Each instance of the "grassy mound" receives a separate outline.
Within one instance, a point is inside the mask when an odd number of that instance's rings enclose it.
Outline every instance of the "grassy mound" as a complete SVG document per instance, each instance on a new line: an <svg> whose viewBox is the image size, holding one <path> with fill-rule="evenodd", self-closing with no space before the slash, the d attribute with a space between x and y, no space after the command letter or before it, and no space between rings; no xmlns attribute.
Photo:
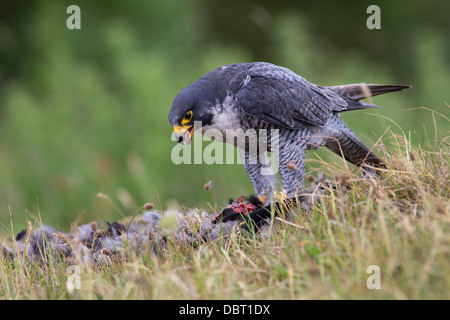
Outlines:
<svg viewBox="0 0 450 320"><path fill-rule="evenodd" d="M320 168L341 187L318 199L308 212L302 211L291 220L281 214L272 220L264 236L234 228L227 236L191 245L168 240L165 246L156 254L150 250L137 255L130 254L124 259L105 265L74 264L71 268L68 263L50 260L48 264L17 259L11 264L4 255L0 270L0 295L9 299L272 299L449 299L450 283L450 229L449 136L423 146L412 147L405 136L393 136L395 148L382 147L378 152L388 165L375 180L362 179L360 171L350 171L344 163ZM80 288L73 287L75 276Z"/></svg>

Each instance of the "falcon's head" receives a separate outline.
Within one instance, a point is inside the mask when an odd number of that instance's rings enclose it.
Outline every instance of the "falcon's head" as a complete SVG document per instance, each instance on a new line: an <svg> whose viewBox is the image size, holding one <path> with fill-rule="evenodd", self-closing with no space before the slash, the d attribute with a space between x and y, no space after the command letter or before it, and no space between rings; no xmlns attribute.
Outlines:
<svg viewBox="0 0 450 320"><path fill-rule="evenodd" d="M169 119L174 131L178 142L189 144L191 140L194 130L199 130L198 124L201 123L201 126L206 126L211 124L214 116L213 111L214 102L215 100L214 91L209 81L201 79L198 81L193 83L182 90L174 99L169 115ZM194 122L198 126L194 127Z"/></svg>

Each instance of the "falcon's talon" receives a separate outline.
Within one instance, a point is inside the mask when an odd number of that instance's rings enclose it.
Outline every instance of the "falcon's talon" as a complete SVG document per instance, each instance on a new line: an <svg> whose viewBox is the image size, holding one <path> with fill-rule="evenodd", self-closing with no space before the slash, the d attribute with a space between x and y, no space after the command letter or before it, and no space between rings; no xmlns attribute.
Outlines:
<svg viewBox="0 0 450 320"><path fill-rule="evenodd" d="M264 204L267 198L267 195L269 194L265 194L258 196L259 201L263 204Z"/></svg>
<svg viewBox="0 0 450 320"><path fill-rule="evenodd" d="M324 145L356 166L384 167L382 161L357 139L355 135L340 118L339 112L376 107L375 105L360 101L371 96L402 90L411 87L404 85L353 84L327 87L313 84L289 69L264 62L255 62L226 65L213 70L185 88L175 97L169 115L169 120L175 132L178 142L189 143L194 131L194 123L200 123L196 130L208 137L208 129L215 129L214 134L210 133L215 139L230 143L244 150L242 158L245 169L257 193L263 190L272 190L274 180L274 176L267 172L266 152L276 153L281 179L281 188L287 193L281 196L277 194L277 199L286 200L286 194L291 195L302 188L305 171L305 151L311 149L316 149ZM238 132L263 129L266 134L266 141L271 141L261 149L259 135L254 142L247 139L240 141ZM255 142L260 148L255 162L248 161L254 158L250 146ZM274 144L268 136L277 131L277 139ZM264 204L271 191L260 201ZM228 134L234 135L229 139ZM222 133L220 138L217 132Z"/></svg>
<svg viewBox="0 0 450 320"><path fill-rule="evenodd" d="M287 194L283 191L279 192L274 192L274 199L278 200L278 201L282 202L287 199L288 199L288 198Z"/></svg>

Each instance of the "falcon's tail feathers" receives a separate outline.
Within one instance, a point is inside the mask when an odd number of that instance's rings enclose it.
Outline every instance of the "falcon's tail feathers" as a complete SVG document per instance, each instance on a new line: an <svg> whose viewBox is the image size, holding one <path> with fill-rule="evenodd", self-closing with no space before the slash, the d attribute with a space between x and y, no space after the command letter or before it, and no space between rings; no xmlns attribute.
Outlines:
<svg viewBox="0 0 450 320"><path fill-rule="evenodd" d="M382 94L391 92L400 91L404 89L411 88L411 86L407 85L391 85L369 84L362 83L358 84L352 84L336 86L323 87L334 92L344 97L360 101L359 100L375 96Z"/></svg>
<svg viewBox="0 0 450 320"><path fill-rule="evenodd" d="M367 165L379 168L384 168L385 166L382 161L351 133L347 133L343 129L337 138L329 139L325 145L335 153L339 155L354 165L364 167L364 165Z"/></svg>

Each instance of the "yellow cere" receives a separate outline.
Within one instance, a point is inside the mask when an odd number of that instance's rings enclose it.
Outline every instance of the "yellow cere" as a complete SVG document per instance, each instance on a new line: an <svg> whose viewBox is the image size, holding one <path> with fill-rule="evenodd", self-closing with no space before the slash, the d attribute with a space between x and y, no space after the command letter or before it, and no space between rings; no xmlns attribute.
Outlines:
<svg viewBox="0 0 450 320"><path fill-rule="evenodd" d="M180 126L174 126L173 129L174 132L180 134L184 133L184 132L192 127L193 127L193 125L185 126L187 125L184 125Z"/></svg>

